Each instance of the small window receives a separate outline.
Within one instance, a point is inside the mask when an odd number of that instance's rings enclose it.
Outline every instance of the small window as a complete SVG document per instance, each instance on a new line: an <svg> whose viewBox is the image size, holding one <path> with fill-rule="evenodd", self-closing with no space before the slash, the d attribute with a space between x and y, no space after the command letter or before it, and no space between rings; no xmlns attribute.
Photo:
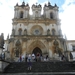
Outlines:
<svg viewBox="0 0 75 75"><path fill-rule="evenodd" d="M19 29L19 35L23 34L22 33L22 29Z"/></svg>
<svg viewBox="0 0 75 75"><path fill-rule="evenodd" d="M47 35L50 35L50 29L47 30Z"/></svg>
<svg viewBox="0 0 75 75"><path fill-rule="evenodd" d="M52 29L52 35L55 35L55 31L56 30Z"/></svg>
<svg viewBox="0 0 75 75"><path fill-rule="evenodd" d="M38 11L37 10L35 16L37 19L38 15Z"/></svg>
<svg viewBox="0 0 75 75"><path fill-rule="evenodd" d="M51 11L50 16L50 18L53 19L53 13Z"/></svg>
<svg viewBox="0 0 75 75"><path fill-rule="evenodd" d="M20 14L20 18L23 18L23 12L21 10Z"/></svg>
<svg viewBox="0 0 75 75"><path fill-rule="evenodd" d="M72 46L73 51L75 51L75 46Z"/></svg>

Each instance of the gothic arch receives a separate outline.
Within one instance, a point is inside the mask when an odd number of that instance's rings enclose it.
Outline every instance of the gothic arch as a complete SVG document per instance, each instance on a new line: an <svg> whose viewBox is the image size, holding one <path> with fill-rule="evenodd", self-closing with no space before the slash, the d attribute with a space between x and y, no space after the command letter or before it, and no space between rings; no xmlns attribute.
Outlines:
<svg viewBox="0 0 75 75"><path fill-rule="evenodd" d="M20 27L18 31L19 33L20 36L22 33L22 29Z"/></svg>
<svg viewBox="0 0 75 75"><path fill-rule="evenodd" d="M55 35L56 32L55 29L52 29L52 35Z"/></svg>
<svg viewBox="0 0 75 75"><path fill-rule="evenodd" d="M50 12L50 18L53 19L53 12Z"/></svg>
<svg viewBox="0 0 75 75"><path fill-rule="evenodd" d="M33 52L36 56L39 52L40 55L42 55L42 52L40 48L38 47L37 47L33 49L32 54Z"/></svg>
<svg viewBox="0 0 75 75"><path fill-rule="evenodd" d="M23 18L23 11L20 11L20 18Z"/></svg>
<svg viewBox="0 0 75 75"><path fill-rule="evenodd" d="M47 53L47 49L45 45L45 44L38 40L34 40L36 41L32 41L32 42L28 47L27 53L29 54L30 53L31 54L36 47L41 48L39 49L43 52L41 53Z"/></svg>
<svg viewBox="0 0 75 75"><path fill-rule="evenodd" d="M18 39L15 43L14 54L17 58L18 57L22 54L22 49L20 40Z"/></svg>

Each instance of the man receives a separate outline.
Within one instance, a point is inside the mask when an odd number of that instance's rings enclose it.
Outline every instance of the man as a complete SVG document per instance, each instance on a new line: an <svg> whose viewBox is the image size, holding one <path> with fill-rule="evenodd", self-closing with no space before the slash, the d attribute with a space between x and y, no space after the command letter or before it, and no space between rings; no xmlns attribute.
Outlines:
<svg viewBox="0 0 75 75"><path fill-rule="evenodd" d="M28 70L31 70L32 68L31 56L29 53L28 58Z"/></svg>

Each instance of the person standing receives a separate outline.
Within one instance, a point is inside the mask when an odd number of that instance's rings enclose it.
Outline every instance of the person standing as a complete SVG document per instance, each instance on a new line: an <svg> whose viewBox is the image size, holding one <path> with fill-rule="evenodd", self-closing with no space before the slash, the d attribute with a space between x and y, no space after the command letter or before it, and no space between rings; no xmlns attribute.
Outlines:
<svg viewBox="0 0 75 75"><path fill-rule="evenodd" d="M31 56L29 53L28 58L28 70L31 70L32 68Z"/></svg>
<svg viewBox="0 0 75 75"><path fill-rule="evenodd" d="M32 60L34 63L35 59L35 54L33 52L32 56Z"/></svg>
<svg viewBox="0 0 75 75"><path fill-rule="evenodd" d="M28 56L26 54L25 61L26 63L28 59Z"/></svg>
<svg viewBox="0 0 75 75"><path fill-rule="evenodd" d="M22 58L20 54L20 63L22 60Z"/></svg>

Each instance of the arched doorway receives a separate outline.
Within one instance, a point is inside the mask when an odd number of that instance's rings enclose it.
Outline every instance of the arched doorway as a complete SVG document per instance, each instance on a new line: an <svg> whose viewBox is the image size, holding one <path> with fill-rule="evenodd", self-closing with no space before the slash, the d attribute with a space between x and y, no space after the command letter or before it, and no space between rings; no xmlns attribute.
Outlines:
<svg viewBox="0 0 75 75"><path fill-rule="evenodd" d="M36 47L36 49L35 47L32 53L36 54L35 55L39 54L42 55L42 52L40 48Z"/></svg>

